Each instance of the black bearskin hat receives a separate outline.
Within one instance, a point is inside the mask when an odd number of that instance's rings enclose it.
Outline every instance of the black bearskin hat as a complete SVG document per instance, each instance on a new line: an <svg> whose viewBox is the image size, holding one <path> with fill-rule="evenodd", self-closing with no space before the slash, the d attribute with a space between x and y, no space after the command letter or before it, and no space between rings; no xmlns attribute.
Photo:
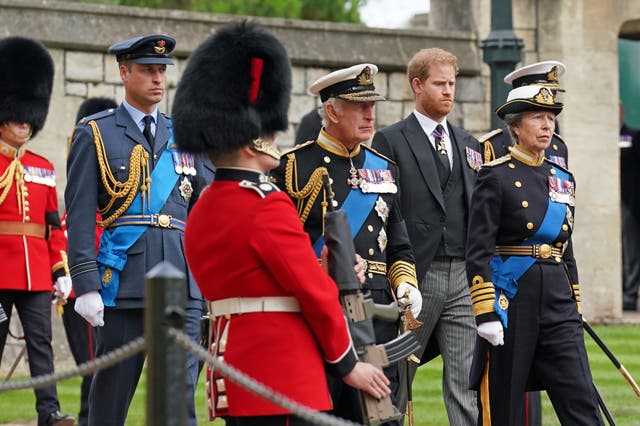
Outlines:
<svg viewBox="0 0 640 426"><path fill-rule="evenodd" d="M24 122L31 124L33 137L43 127L48 111L53 82L54 66L53 61L48 51L41 43L31 39L20 37L8 37L0 41L0 123L9 121Z"/></svg>
<svg viewBox="0 0 640 426"><path fill-rule="evenodd" d="M175 140L181 150L198 153L203 152L210 154L227 153L247 145L260 136L285 130L288 124L287 115L290 102L291 82L291 67L285 48L275 36L260 26L245 21L224 26L202 43L193 53L177 88L172 111Z"/></svg>
<svg viewBox="0 0 640 426"><path fill-rule="evenodd" d="M117 108L117 103L113 99L102 97L91 97L93 98L88 98L84 101L83 101L78 110L76 118L76 123L83 118L108 109Z"/></svg>

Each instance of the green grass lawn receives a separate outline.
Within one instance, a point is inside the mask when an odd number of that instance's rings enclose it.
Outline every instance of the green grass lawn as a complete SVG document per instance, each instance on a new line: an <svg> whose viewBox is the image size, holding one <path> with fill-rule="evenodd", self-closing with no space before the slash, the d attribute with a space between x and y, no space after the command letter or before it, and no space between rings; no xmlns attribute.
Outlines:
<svg viewBox="0 0 640 426"><path fill-rule="evenodd" d="M618 426L640 426L640 398L636 397L631 388L610 361L587 334L586 339L594 380ZM439 358L419 369L413 388L414 420L415 426L444 426L449 425L442 398L441 387L441 362ZM607 345L636 380L640 382L640 354L638 350L640 343L640 326L600 326L594 328ZM35 420L34 396L32 390L6 392L0 395L0 424L20 422L26 423ZM80 379L75 378L58 383L58 392L64 412L70 412L76 415L79 405ZM143 376L131 406L127 426L143 426L145 415L145 381ZM543 425L548 426L559 424L547 396L543 393ZM199 423L204 424L208 422L201 379L197 397L196 406ZM218 420L211 425L222 426L223 422Z"/></svg>

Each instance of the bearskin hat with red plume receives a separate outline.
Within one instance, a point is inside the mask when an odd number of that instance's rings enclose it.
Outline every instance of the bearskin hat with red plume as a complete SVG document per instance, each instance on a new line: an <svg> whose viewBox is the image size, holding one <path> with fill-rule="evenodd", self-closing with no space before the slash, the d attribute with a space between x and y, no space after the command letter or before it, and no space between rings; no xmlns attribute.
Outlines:
<svg viewBox="0 0 640 426"><path fill-rule="evenodd" d="M288 124L287 115L290 102L291 82L291 67L285 48L275 36L265 29L255 24L244 21L224 26L202 43L191 56L177 89L172 111L175 139L180 149L191 152L204 152L210 154L228 153L249 144L258 137L285 130Z"/></svg>
<svg viewBox="0 0 640 426"><path fill-rule="evenodd" d="M20 37L8 37L0 41L0 123L9 121L24 122L31 124L33 137L43 127L47 116L53 82L54 66L53 61L48 51L41 43L31 39Z"/></svg>

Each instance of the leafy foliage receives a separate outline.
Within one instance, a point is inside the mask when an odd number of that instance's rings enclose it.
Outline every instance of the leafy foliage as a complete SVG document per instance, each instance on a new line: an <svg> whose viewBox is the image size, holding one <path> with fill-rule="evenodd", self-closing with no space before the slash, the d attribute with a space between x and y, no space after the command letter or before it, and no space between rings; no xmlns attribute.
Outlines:
<svg viewBox="0 0 640 426"><path fill-rule="evenodd" d="M367 0L66 0L121 5L154 8L187 10L192 11L241 15L273 17L340 22L361 23L359 9L365 5Z"/></svg>

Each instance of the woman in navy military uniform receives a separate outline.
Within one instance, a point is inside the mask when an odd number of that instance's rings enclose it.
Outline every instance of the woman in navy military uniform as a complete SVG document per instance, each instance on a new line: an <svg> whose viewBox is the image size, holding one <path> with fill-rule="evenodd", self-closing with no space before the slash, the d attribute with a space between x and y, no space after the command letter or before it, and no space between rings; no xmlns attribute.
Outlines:
<svg viewBox="0 0 640 426"><path fill-rule="evenodd" d="M562 425L597 425L602 423L583 338L578 275L571 242L574 219L575 181L571 172L543 157L552 137L555 117L562 109L562 104L556 102L549 88L533 85L512 89L506 102L496 112L507 124L515 144L510 154L487 164L481 169L472 200L469 223L469 237L466 256L468 277L479 334L471 374L471 383L477 389L481 411L479 424L504 425L524 424L522 417L525 391L546 389Z"/></svg>

